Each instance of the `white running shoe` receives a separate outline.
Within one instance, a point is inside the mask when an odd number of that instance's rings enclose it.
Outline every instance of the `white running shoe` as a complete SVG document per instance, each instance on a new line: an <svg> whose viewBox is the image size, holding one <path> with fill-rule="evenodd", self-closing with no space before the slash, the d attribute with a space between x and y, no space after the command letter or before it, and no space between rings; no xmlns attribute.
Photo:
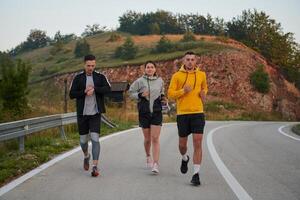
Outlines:
<svg viewBox="0 0 300 200"><path fill-rule="evenodd" d="M150 156L149 155L146 159L146 165L147 169L149 169L153 167L153 162Z"/></svg>
<svg viewBox="0 0 300 200"><path fill-rule="evenodd" d="M158 168L158 164L155 162L153 165L152 170L151 170L154 174L158 174L159 172Z"/></svg>

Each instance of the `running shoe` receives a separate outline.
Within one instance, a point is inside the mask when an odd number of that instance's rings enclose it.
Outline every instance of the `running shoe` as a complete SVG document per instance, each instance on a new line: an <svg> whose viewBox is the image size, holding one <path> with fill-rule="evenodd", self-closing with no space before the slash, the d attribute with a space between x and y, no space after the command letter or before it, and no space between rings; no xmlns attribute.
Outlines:
<svg viewBox="0 0 300 200"><path fill-rule="evenodd" d="M200 181L199 173L195 173L197 174L194 174L191 181L192 185L197 186L199 186L201 184Z"/></svg>
<svg viewBox="0 0 300 200"><path fill-rule="evenodd" d="M87 158L86 156L84 159L83 166L84 170L88 171L89 169L90 153Z"/></svg>
<svg viewBox="0 0 300 200"><path fill-rule="evenodd" d="M100 174L99 173L97 166L93 166L91 174L92 177L96 177Z"/></svg>
<svg viewBox="0 0 300 200"><path fill-rule="evenodd" d="M182 159L180 170L182 171L180 172L184 174L187 173L188 169L189 156L186 157L188 158L187 161L185 161Z"/></svg>

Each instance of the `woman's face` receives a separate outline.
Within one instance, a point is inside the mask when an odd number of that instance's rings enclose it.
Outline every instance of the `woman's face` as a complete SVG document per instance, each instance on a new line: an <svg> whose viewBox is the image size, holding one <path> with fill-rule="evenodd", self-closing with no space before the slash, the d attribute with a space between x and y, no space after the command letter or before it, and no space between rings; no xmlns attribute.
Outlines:
<svg viewBox="0 0 300 200"><path fill-rule="evenodd" d="M155 66L153 66L155 65L151 63L147 63L147 65L145 67L145 72L147 76L153 76L155 74L156 70Z"/></svg>

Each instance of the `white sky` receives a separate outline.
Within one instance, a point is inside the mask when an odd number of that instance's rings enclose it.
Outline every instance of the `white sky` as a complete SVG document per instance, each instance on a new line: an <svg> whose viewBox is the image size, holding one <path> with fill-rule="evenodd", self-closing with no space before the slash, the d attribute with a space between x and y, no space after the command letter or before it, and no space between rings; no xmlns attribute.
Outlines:
<svg viewBox="0 0 300 200"><path fill-rule="evenodd" d="M300 43L300 28L299 24L300 14L300 0L231 0L223 1L211 0L207 1L201 0L191 0L187 1L181 0L154 0L150 1L132 0L111 0L107 1L99 0L0 0L0 51L8 50L25 41L31 29L40 29L46 31L48 36L53 37L56 32L60 30L62 34L74 33L79 36L83 31L86 25L97 23L103 26L114 28L118 27L118 17L130 9L139 12L144 12L155 11L159 9L166 10L175 13L197 13L205 15L209 13L214 17L219 17L223 18L227 21L241 14L242 10L255 8L259 11L264 11L274 19L282 24L284 32L293 32L297 42Z"/></svg>

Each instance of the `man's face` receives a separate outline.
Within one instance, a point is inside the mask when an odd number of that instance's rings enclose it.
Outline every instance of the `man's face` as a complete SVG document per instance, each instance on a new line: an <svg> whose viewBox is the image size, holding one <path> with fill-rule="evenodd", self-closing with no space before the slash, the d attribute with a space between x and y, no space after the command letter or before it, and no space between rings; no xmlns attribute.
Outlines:
<svg viewBox="0 0 300 200"><path fill-rule="evenodd" d="M185 54L184 60L184 64L186 68L186 70L193 70L196 66L196 59L195 55L191 55L187 54L186 56Z"/></svg>
<svg viewBox="0 0 300 200"><path fill-rule="evenodd" d="M96 65L96 61L94 60L87 60L85 63L85 71L87 75L91 75L94 70Z"/></svg>

